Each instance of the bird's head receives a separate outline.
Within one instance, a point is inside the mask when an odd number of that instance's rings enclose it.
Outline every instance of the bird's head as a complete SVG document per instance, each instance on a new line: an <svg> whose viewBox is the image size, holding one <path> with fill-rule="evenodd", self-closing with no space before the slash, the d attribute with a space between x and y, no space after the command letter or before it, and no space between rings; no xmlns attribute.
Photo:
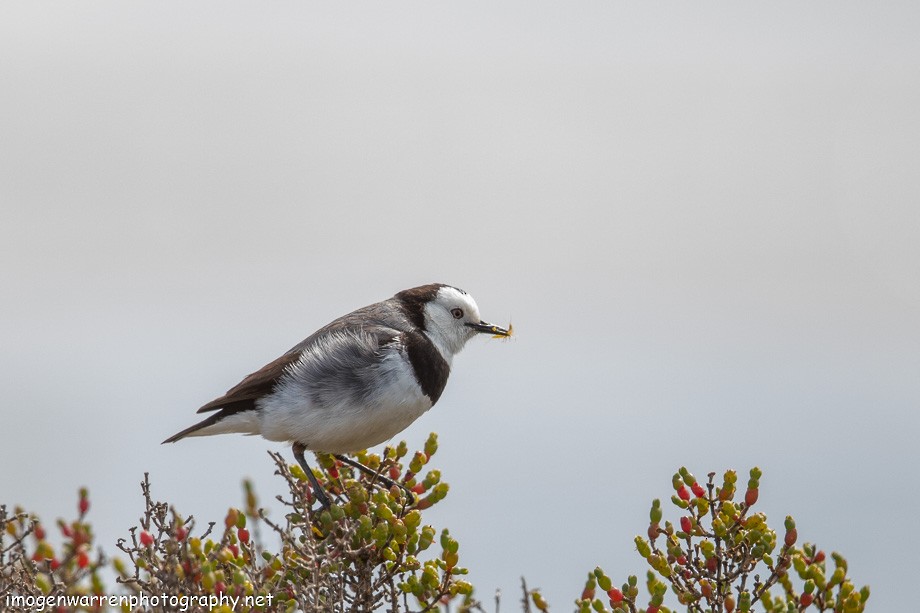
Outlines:
<svg viewBox="0 0 920 613"><path fill-rule="evenodd" d="M460 351L469 340L478 334L485 333L495 336L508 337L512 335L510 330L482 321L478 307L474 299L464 291L452 286L440 284L433 284L401 292L397 297L415 298L421 311L424 331L440 350L447 360Z"/></svg>

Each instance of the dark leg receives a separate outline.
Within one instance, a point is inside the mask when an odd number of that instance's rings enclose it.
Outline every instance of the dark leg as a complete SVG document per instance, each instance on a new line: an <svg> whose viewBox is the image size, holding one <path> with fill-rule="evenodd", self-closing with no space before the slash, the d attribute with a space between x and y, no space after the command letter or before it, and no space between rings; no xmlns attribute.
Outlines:
<svg viewBox="0 0 920 613"><path fill-rule="evenodd" d="M294 456L306 474L312 486L314 495L321 505L323 509L329 509L331 502L325 490L318 482L315 476L306 461L304 456L305 446L299 443L294 443L292 447Z"/></svg>
<svg viewBox="0 0 920 613"><path fill-rule="evenodd" d="M359 470L372 477L377 479L383 483L389 488L396 486L403 490L408 496L409 504L414 504L417 497L413 492L401 484L397 483L362 464L343 455L337 454L332 454L336 459L354 468Z"/></svg>

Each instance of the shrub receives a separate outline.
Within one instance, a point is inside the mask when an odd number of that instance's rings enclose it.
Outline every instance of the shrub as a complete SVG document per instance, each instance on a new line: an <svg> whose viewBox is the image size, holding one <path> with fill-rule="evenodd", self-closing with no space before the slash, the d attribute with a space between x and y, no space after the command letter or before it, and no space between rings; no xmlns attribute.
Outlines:
<svg viewBox="0 0 920 613"><path fill-rule="evenodd" d="M153 499L148 474L141 482L145 510L137 526L115 544L122 556L110 560L101 549L94 549L92 529L86 518L90 505L87 490L80 490L75 521L57 521L63 543L53 548L45 527L36 516L0 505L0 606L3 610L124 611L432 611L446 605L457 612L482 610L459 562L459 543L447 532L423 523L423 511L444 499L449 489L438 471L426 467L437 450L437 437L432 433L422 450L410 455L404 442L376 454L361 452L355 458L371 470L369 475L320 453L316 473L334 502L329 509L316 508L307 477L298 465L289 466L279 454L271 454L288 492L278 497L285 514L276 521L266 515L247 481L242 508L230 508L223 521L202 526L166 503ZM781 540L767 525L765 515L751 511L758 499L760 471L753 468L743 498L738 500L735 471L726 472L718 488L712 472L703 486L683 467L674 477L672 502L679 510L679 523L664 522L660 501L653 502L647 537L636 537L636 548L649 566L645 583L648 598L641 598L636 575L617 587L599 566L590 574L576 606L579 611L668 612L663 603L669 589L686 611L806 611L860 612L864 610L869 588L856 589L847 575L846 561L834 552L830 571L824 552L807 543L799 547L794 520L787 516ZM522 580L524 611L549 609L540 592L528 590ZM101 577L116 575L117 592L107 591ZM274 546L267 546L262 531L273 535Z"/></svg>
<svg viewBox="0 0 920 613"><path fill-rule="evenodd" d="M637 550L650 568L646 575L647 605L639 605L638 578L634 575L617 588L599 566L589 575L581 599L575 602L582 613L610 611L602 600L595 597L597 587L605 592L612 611L665 613L670 610L662 604L669 587L686 611L748 612L759 604L762 610L771 613L811 610L855 613L863 611L869 595L868 586L857 590L847 575L847 560L833 552L834 571L828 572L825 552L808 543L799 546L796 524L791 516L786 516L781 539L767 524L767 515L751 511L758 501L761 472L757 467L751 469L743 497L738 501L737 475L734 470L725 471L720 487L715 484L715 473L710 473L703 487L685 467L673 476L671 501L680 515L677 525L669 521L661 525L663 514L659 499L652 502L647 538L638 535L635 540ZM797 585L790 570L800 579Z"/></svg>

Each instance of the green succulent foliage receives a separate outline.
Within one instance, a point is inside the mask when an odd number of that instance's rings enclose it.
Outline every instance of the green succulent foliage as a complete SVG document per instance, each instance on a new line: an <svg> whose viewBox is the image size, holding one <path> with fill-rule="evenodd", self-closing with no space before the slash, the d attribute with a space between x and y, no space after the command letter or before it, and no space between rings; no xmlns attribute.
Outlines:
<svg viewBox="0 0 920 613"><path fill-rule="evenodd" d="M437 436L431 433L422 450L410 454L405 442L384 449L383 454L358 453L357 460L376 471L376 476L357 471L327 455L318 455L316 475L334 502L327 510L317 507L307 477L299 465L288 465L280 455L273 454L277 473L287 485L287 495L277 497L284 506L283 517L275 521L261 509L251 483L244 482L243 508L230 508L221 524L212 522L203 530L168 504L153 499L147 474L141 484L146 507L138 525L116 544L124 556L110 561L100 552L91 558L93 534L84 516L89 506L86 491L81 491L78 520L58 523L65 542L55 550L38 520L17 508L11 515L5 506L0 508L0 596L32 596L81 595L223 595L251 599L255 611L305 611L433 610L448 602L460 611L471 606L473 586L463 578L468 571L460 565L459 542L447 531L425 524L422 512L444 499L450 489L437 469L428 469L429 460L437 451ZM120 584L114 592L102 584L99 571L111 563ZM268 550L260 535L266 529L280 537L280 547ZM67 610L98 610L93 606L76 606ZM230 606L218 605L211 611L231 611ZM172 610L170 606L152 606L152 610ZM387 488L383 476L396 484Z"/></svg>
<svg viewBox="0 0 920 613"><path fill-rule="evenodd" d="M444 499L449 490L439 471L427 465L437 450L437 438L433 433L420 451L411 452L404 441L377 454L362 452L355 457L375 474L358 471L328 455L319 455L314 475L333 500L329 509L318 508L304 470L273 453L277 474L286 486L281 517L275 519L262 509L250 482L244 482L243 508L230 508L223 520L199 529L194 519L153 498L147 474L141 485L146 508L137 526L116 544L122 556L110 559L94 545L94 533L86 518L90 505L88 491L79 491L76 520L57 522L57 546L40 520L20 509L0 505L0 604L15 596L33 599L66 596L88 599L107 595L144 596L162 595L249 598L251 611L434 611L445 607L461 613L483 610L460 562L459 543L448 530L425 524L423 511ZM869 596L869 587L856 588L842 556L799 541L794 518L787 516L779 532L769 526L766 515L755 511L762 473L754 467L743 490L738 485L738 475L729 469L719 479L711 472L703 485L684 467L671 478L676 521L666 521L660 499L652 502L646 534L635 537L635 548L648 568L618 584L599 566L589 573L575 609L580 612L671 613L673 604L688 612L806 611L863 612ZM522 581L524 611L549 611L549 605L538 590L529 590ZM66 611L113 610L98 601L64 607ZM118 586L112 591L102 582L114 569ZM266 548L262 532L274 533L280 543ZM174 603L142 607L149 611L173 611ZM224 603L203 607L221 613L234 610ZM137 609L123 602L123 611ZM4 610L35 610L7 606Z"/></svg>
<svg viewBox="0 0 920 613"><path fill-rule="evenodd" d="M811 610L856 613L864 611L869 595L869 587L857 588L848 576L846 560L836 552L831 555L835 569L828 571L825 553L809 543L798 546L798 536L794 518L786 516L781 537L768 525L766 515L752 510L757 503L762 472L756 467L751 469L743 497L739 497L736 471L725 471L719 483L714 472L709 474L704 486L683 466L672 479L672 502L680 515L676 524L666 521L662 527L663 513L660 500L654 500L650 509L647 536L635 536L636 550L649 566L646 575L646 597L640 598L635 575L617 588L600 567L590 574L581 598L575 601L579 611L667 613L671 610L663 604L669 590L683 609L692 612L716 611L729 613L759 610L774 613ZM606 598L596 597L597 588L606 593Z"/></svg>
<svg viewBox="0 0 920 613"><path fill-rule="evenodd" d="M355 457L361 463L397 484L389 488L383 487L380 479L338 464L332 456L320 455L318 477L334 501L328 510L316 512L310 509L311 496L305 496L306 505L296 497L284 503L292 509L284 526L268 523L279 535L299 534L299 541L286 543L287 565L302 563L317 575L347 577L345 598L352 606L375 607L411 597L424 611L436 608L440 603L471 596L473 586L460 578L468 572L459 565L459 544L445 529L440 532L422 522L422 511L443 500L450 490L437 469L426 470L429 460L437 450L437 435L431 434L422 450L410 455L405 442L386 448L381 455L362 452ZM292 492L308 487L308 479L299 466L288 467L278 460L280 475L290 471ZM298 594L298 580L284 584L282 591ZM317 554L329 563L316 569ZM363 585L362 589L347 593L350 585ZM304 543L310 543L315 552L304 552ZM308 597L307 602L314 606L319 601ZM440 544L440 554L433 548Z"/></svg>
<svg viewBox="0 0 920 613"><path fill-rule="evenodd" d="M52 542L52 535L38 517L17 506L11 510L5 505L0 505L0 606L6 610L10 598L17 596L34 600L60 595L81 598L103 593L104 588L99 572L107 566L108 560L101 551L93 551L94 536L91 525L85 519L90 504L86 488L79 490L76 519L69 522L59 520L56 527L62 541L56 548Z"/></svg>

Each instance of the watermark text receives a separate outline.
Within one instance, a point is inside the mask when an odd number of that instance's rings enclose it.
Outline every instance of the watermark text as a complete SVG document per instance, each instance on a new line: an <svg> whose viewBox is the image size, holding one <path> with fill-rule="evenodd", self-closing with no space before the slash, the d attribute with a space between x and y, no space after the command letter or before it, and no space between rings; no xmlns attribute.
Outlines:
<svg viewBox="0 0 920 613"><path fill-rule="evenodd" d="M95 607L121 607L126 606L130 609L164 607L183 612L193 609L212 609L219 606L228 606L235 610L241 606L245 609L256 607L271 607L273 595L264 595L233 596L226 594L189 595L172 595L164 594L108 595L61 595L39 596L7 595L6 600L6 607L16 607L38 611L60 607L91 609Z"/></svg>

